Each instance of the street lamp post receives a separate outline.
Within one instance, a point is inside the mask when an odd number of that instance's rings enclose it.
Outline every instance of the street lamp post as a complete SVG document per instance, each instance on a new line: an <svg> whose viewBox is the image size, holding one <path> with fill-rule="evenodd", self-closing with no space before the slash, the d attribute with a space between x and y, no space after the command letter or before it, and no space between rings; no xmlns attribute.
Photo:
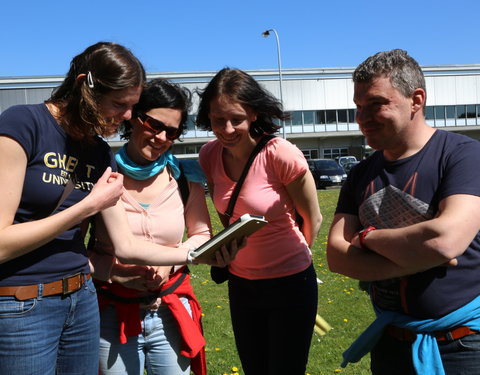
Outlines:
<svg viewBox="0 0 480 375"><path fill-rule="evenodd" d="M282 106L284 105L283 100L283 90L282 86L283 86L282 76L281 59L280 46L279 37L277 31L274 29L268 29L262 33L262 36L266 38L270 35L270 32L273 32L275 34L277 46L278 69L279 78L280 98L280 100L282 104ZM283 119L282 120L282 128L283 138L286 139L285 127L285 123Z"/></svg>

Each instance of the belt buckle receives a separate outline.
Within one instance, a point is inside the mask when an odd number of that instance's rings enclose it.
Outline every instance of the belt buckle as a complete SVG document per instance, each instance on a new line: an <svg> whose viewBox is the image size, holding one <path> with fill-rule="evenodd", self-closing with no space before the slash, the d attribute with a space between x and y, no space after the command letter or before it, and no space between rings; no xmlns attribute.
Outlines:
<svg viewBox="0 0 480 375"><path fill-rule="evenodd" d="M78 276L81 277L82 273L80 272L79 272L75 274L64 278L62 280L62 294L65 295L69 294L79 289L80 288L69 290L69 280ZM81 287L82 283L80 278L79 287Z"/></svg>

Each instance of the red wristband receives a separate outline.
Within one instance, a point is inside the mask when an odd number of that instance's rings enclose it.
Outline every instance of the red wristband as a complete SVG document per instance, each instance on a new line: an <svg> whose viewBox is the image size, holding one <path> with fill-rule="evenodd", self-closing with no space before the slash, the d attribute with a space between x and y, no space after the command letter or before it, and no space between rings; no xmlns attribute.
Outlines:
<svg viewBox="0 0 480 375"><path fill-rule="evenodd" d="M368 233L376 229L374 226L370 226L360 231L359 232L359 241L362 248L367 249L369 249L368 248L365 243L365 238Z"/></svg>

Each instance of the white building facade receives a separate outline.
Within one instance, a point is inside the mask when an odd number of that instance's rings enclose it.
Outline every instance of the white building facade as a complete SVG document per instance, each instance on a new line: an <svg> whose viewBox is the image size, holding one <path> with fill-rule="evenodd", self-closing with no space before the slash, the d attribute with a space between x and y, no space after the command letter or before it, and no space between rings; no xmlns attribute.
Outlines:
<svg viewBox="0 0 480 375"><path fill-rule="evenodd" d="M362 159L369 151L355 121L355 106L353 102L353 83L351 78L354 68L320 68L318 69L286 69L282 71L284 109L290 113L290 119L285 124L285 136L302 150L307 158L334 158L338 156L353 155ZM444 66L423 66L427 88L426 120L430 126L464 134L480 141L480 65L446 65ZM0 77L0 112L14 104L30 104L39 103L48 98L52 90L63 80L63 76L46 76L42 77ZM193 95L194 100L186 134L174 146L174 152L177 156L185 158L196 158L200 147L208 140L213 138L213 134L196 128L194 121L199 96ZM148 79L163 77L178 83L194 92L203 89L216 72L188 72L180 73L147 74ZM276 97L280 97L278 71L270 70L253 70L248 72ZM117 137L109 140L112 147L118 148L123 142Z"/></svg>

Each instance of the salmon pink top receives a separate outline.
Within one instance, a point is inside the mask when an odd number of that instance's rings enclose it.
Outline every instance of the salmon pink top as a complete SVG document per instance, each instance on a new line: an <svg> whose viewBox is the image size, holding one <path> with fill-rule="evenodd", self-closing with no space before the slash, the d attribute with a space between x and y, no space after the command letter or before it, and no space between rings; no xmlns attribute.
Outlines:
<svg viewBox="0 0 480 375"><path fill-rule="evenodd" d="M165 246L193 249L198 247L210 238L211 234L208 210L206 206L204 189L200 184L193 182L188 182L190 192L186 206L184 207L176 179L172 178L169 183L147 209L134 199L130 193L124 188L121 200L125 209L132 233L139 238ZM108 281L114 261L110 254L114 253L113 247L103 222L100 218L96 222L97 249L102 249L101 253L94 252L89 255L96 279ZM188 239L182 243L185 227Z"/></svg>
<svg viewBox="0 0 480 375"><path fill-rule="evenodd" d="M248 238L246 247L240 250L229 267L230 272L234 275L248 279L262 279L282 277L294 274L304 270L311 264L311 252L302 233L295 222L294 204L287 191L285 186L307 173L308 166L304 156L298 148L283 138L276 137L268 142L256 157L252 164L239 194L230 223L247 213L264 216L269 223ZM222 213L226 210L236 182L230 179L225 171L222 157L224 148L216 139L205 144L200 151L200 163L210 184L214 186L213 202L217 210Z"/></svg>

